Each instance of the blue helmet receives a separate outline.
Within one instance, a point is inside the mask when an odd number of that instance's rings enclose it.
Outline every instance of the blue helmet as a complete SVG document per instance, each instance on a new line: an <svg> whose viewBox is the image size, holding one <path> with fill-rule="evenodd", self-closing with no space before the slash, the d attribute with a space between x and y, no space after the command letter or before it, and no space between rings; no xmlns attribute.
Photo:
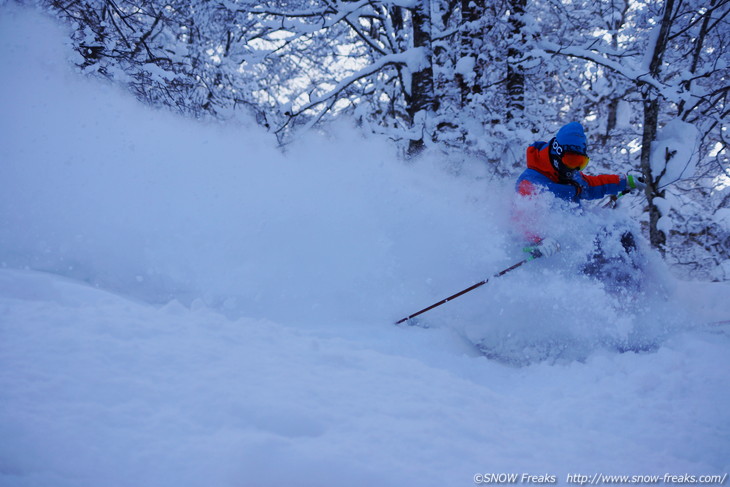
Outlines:
<svg viewBox="0 0 730 487"><path fill-rule="evenodd" d="M584 132L583 126L578 122L570 122L562 127L558 132L550 148L550 153L559 157L566 151L583 155L587 155L587 138Z"/></svg>

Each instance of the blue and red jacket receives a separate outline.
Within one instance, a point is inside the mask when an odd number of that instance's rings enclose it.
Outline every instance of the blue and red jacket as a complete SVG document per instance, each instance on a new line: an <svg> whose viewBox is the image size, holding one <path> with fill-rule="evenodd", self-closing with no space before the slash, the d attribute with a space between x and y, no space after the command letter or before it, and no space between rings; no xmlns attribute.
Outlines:
<svg viewBox="0 0 730 487"><path fill-rule="evenodd" d="M573 201L599 199L607 195L617 194L627 189L627 182L626 177L613 174L596 175L596 176L587 175L579 171L575 171L573 179L569 182L561 182L557 170L551 165L548 143L540 141L533 144L527 148L527 169L517 178L516 189L518 193L524 196L536 194L546 190L552 193L557 197L567 201Z"/></svg>
<svg viewBox="0 0 730 487"><path fill-rule="evenodd" d="M527 168L518 178L516 184L516 192L523 196L535 195L546 191L565 201L579 202L583 200L599 199L607 195L617 194L627 189L627 177L614 174L608 174L591 176L576 170L569 181L561 180L557 171L550 162L549 146L547 142L538 141L527 148ZM531 241L536 242L540 240L540 236L534 234L528 229L523 228L527 238ZM517 219L521 220L520 215L515 215Z"/></svg>

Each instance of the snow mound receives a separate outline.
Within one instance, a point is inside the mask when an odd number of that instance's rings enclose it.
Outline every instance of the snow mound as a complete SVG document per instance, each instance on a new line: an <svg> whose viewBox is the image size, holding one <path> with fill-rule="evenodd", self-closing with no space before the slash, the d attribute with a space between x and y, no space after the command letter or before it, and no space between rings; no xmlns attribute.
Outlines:
<svg viewBox="0 0 730 487"><path fill-rule="evenodd" d="M664 126L657 135L657 139L652 147L651 162L651 167L656 183L659 187L664 187L683 179L690 178L694 175L697 162L696 150L699 133L695 126L679 119L674 119Z"/></svg>

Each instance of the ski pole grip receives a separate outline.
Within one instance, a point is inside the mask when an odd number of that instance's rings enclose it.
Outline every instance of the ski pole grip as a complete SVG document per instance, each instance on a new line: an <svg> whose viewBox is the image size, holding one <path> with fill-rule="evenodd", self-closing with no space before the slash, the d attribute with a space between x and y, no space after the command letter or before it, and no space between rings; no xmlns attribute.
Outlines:
<svg viewBox="0 0 730 487"><path fill-rule="evenodd" d="M541 251L538 246L530 246L522 248L524 252L529 254L530 256L530 260L539 258L543 256L542 252Z"/></svg>

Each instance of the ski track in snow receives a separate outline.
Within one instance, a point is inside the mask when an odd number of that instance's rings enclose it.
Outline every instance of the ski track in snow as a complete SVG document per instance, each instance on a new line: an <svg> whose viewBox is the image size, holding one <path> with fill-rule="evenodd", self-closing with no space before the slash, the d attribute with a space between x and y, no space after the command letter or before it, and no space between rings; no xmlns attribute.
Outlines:
<svg viewBox="0 0 730 487"><path fill-rule="evenodd" d="M586 241L567 235L560 241L573 252L534 262L422 317L422 327L392 326L392 322L521 259L508 238L508 184L486 183L482 168L466 163L447 174L437 160L401 165L386 147L344 128L328 139L313 135L284 156L266 145L267 134L189 122L140 106L113 87L72 74L59 28L34 12L7 5L0 8L0 63L14 68L0 74L0 456L0 486L168 486L472 486L475 473L549 474L566 484L568 474L712 474L730 471L730 359L728 325L708 323L730 317L729 283L678 282L653 259L646 274L648 292L620 299L571 272ZM576 236L594 229L588 221L551 222ZM505 360L487 360L473 344L482 341ZM595 219L620 221L624 214L596 215ZM551 343L544 358L534 348Z"/></svg>

